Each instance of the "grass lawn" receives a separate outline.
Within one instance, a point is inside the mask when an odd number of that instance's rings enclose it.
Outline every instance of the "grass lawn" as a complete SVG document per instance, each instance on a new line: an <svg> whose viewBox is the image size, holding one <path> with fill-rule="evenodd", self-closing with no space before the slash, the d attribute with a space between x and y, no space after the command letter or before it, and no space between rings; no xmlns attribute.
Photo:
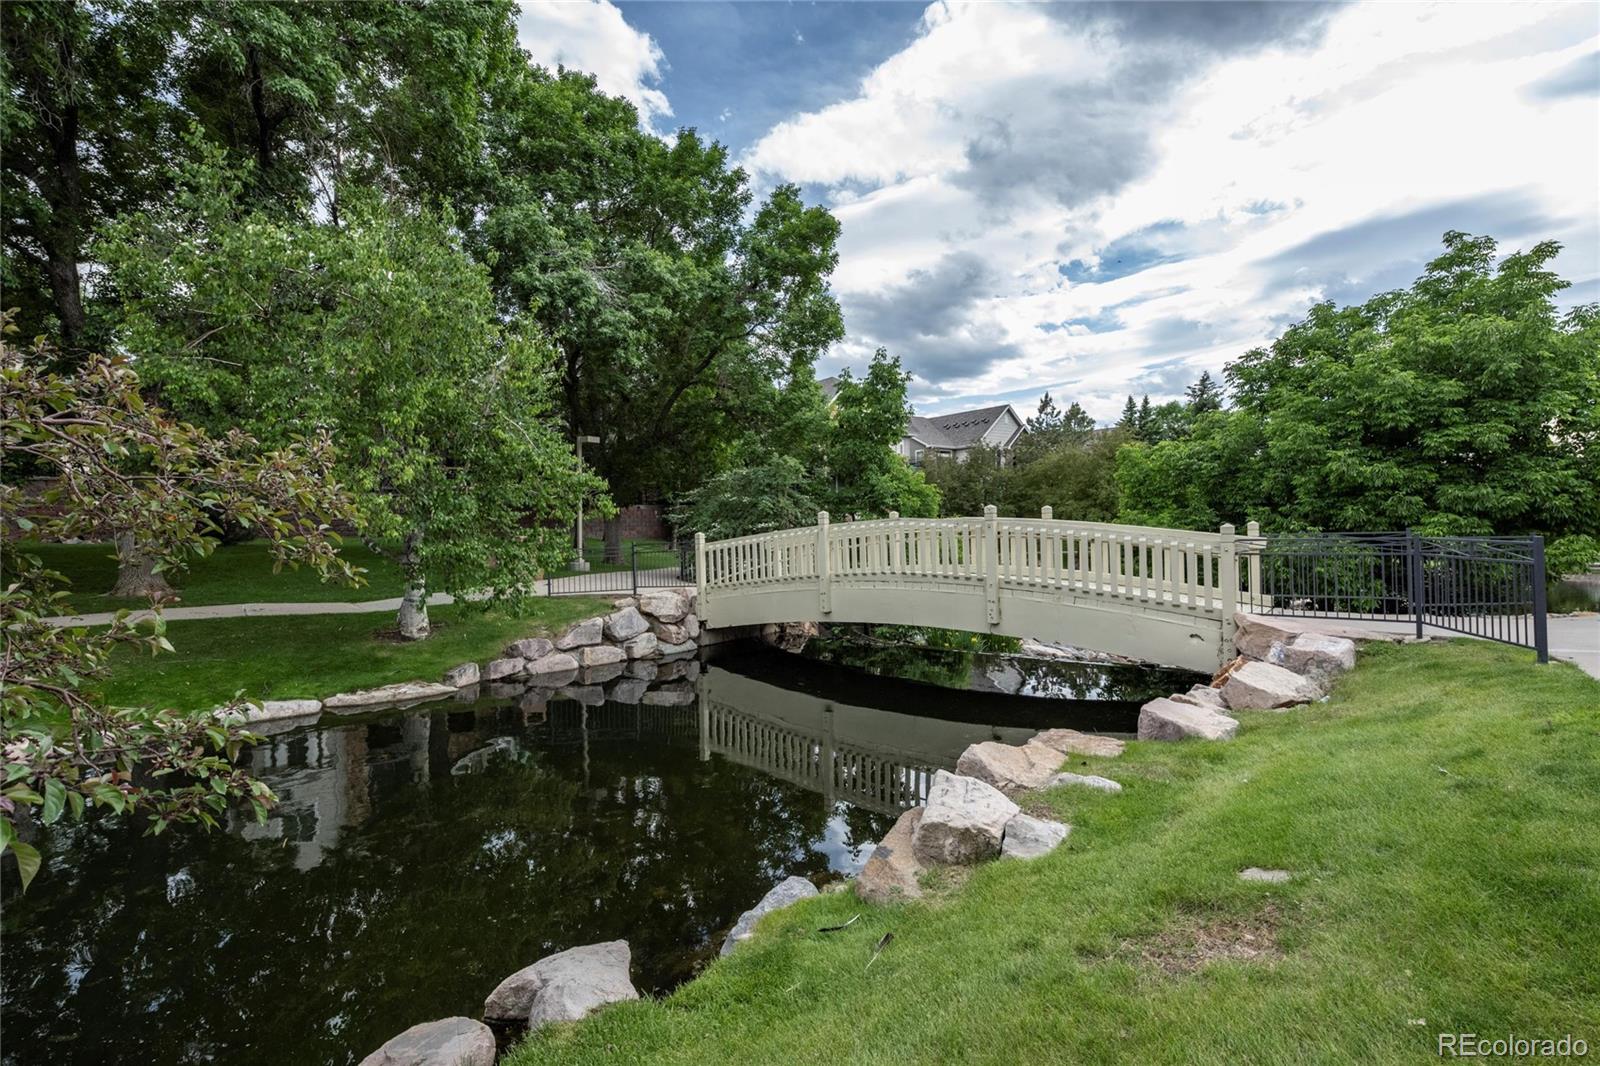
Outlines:
<svg viewBox="0 0 1600 1066"><path fill-rule="evenodd" d="M219 547L208 557L194 561L187 572L170 580L179 591L182 606L261 602L353 602L400 597L404 588L399 568L355 539L345 538L340 554L354 566L366 568L365 585L353 588L321 581L314 570L303 568L272 573L272 561L266 542L258 541ZM108 597L104 593L115 584L117 566L114 547L109 544L22 544L21 550L39 556L47 567L57 570L71 581L73 611L83 613L149 606L145 600Z"/></svg>
<svg viewBox="0 0 1600 1066"><path fill-rule="evenodd" d="M255 541L219 547L208 557L194 561L187 572L173 580L183 606L265 602L357 602L395 598L403 593L403 578L396 565L355 538L345 538L340 554L353 565L366 569L365 584L354 588L321 581L315 572L305 568L272 573L272 559L265 541ZM76 614L149 606L143 599L111 598L104 593L115 584L117 566L114 547L109 544L52 544L29 543L19 546L71 580L71 607ZM592 561L592 572L629 571L633 541L623 541L623 564L602 564L603 542L592 538L586 542L586 557ZM662 565L668 556L655 552L640 565ZM557 577L574 573L565 569L551 572Z"/></svg>
<svg viewBox="0 0 1600 1066"><path fill-rule="evenodd" d="M611 610L608 600L573 597L530 600L516 616L458 605L430 608L435 634L422 642L400 643L382 635L395 623L393 613L181 621L168 623L167 635L176 652L151 658L120 650L104 692L115 705L159 705L184 709L210 708L241 690L250 698L318 698L341 692L412 679L437 680L444 670L466 661L487 661L512 639L554 631L575 620Z"/></svg>
<svg viewBox="0 0 1600 1066"><path fill-rule="evenodd" d="M541 1032L508 1058L514 1066L554 1063L1103 1063L1385 1063L1435 1060L1437 1032L1559 1037L1569 1032L1600 1048L1600 685L1566 664L1537 667L1528 652L1465 642L1373 648L1327 703L1280 715L1246 711L1238 740L1224 744L1133 744L1119 760L1072 759L1123 782L1122 795L1060 789L1039 803L1075 826L1066 846L1041 861L991 863L934 902L876 909L847 894L823 896L774 915L754 940L667 999L617 1005L582 1023ZM1236 871L1252 865L1296 871L1289 885L1241 883ZM869 970L871 947L888 932L895 937ZM846 932L816 933L860 913Z"/></svg>

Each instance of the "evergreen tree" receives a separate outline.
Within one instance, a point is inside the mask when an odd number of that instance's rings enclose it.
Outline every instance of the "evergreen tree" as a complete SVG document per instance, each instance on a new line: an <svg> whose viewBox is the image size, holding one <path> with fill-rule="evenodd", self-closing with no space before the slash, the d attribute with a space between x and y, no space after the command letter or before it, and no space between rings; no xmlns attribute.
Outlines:
<svg viewBox="0 0 1600 1066"><path fill-rule="evenodd" d="M1127 399L1120 418L1116 425L1131 434L1136 434L1138 427L1138 408L1135 400L1130 394Z"/></svg>
<svg viewBox="0 0 1600 1066"><path fill-rule="evenodd" d="M1187 407L1190 414L1195 416L1222 409L1222 390L1207 371L1203 371L1199 379L1186 390Z"/></svg>
<svg viewBox="0 0 1600 1066"><path fill-rule="evenodd" d="M1148 394L1142 397L1136 413L1134 423L1134 432L1139 440L1149 442L1153 434L1154 427L1152 406Z"/></svg>

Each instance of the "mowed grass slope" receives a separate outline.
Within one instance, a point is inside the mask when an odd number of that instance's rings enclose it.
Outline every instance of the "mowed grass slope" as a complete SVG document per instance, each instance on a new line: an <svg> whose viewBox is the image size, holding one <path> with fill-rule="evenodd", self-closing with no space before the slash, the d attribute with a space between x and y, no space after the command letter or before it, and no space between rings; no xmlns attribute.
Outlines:
<svg viewBox="0 0 1600 1066"><path fill-rule="evenodd" d="M240 692L252 699L322 698L336 693L414 679L437 680L446 669L467 661L483 662L499 656L504 645L521 637L554 633L575 620L611 611L610 601L583 597L531 599L516 613L461 604L429 608L434 634L420 642L401 642L393 638L394 612L178 621L167 624L167 636L176 651L154 657L123 648L116 655L103 692L113 704L168 707L186 710L212 708Z"/></svg>
<svg viewBox="0 0 1600 1066"><path fill-rule="evenodd" d="M516 1066L552 1063L1173 1063L1383 1063L1434 1060L1438 1032L1557 1037L1569 1032L1600 1048L1600 685L1566 664L1537 667L1528 652L1468 642L1373 648L1327 703L1280 715L1248 711L1232 744L1133 744L1121 759L1071 761L1124 782L1122 795L1056 789L1041 804L1075 826L1066 846L1042 861L990 863L935 902L874 909L848 894L823 896L772 916L753 941L666 1000L624 1004L529 1039L509 1059ZM1295 870L1287 886L1242 883L1236 873L1249 865ZM872 948L886 932L895 936L869 968ZM846 932L816 933L860 913Z"/></svg>

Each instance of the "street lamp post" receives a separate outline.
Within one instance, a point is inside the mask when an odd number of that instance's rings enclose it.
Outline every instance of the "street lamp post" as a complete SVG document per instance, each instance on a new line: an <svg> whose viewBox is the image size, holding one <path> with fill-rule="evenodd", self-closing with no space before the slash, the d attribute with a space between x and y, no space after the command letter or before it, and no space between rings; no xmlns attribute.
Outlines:
<svg viewBox="0 0 1600 1066"><path fill-rule="evenodd" d="M575 536L575 558L572 564L572 570L576 572L588 572L591 566L584 557L584 541L582 497L580 493L577 508L577 518ZM585 444L599 444L601 439L597 436L577 435L576 440L576 453L581 467L583 459L583 448Z"/></svg>

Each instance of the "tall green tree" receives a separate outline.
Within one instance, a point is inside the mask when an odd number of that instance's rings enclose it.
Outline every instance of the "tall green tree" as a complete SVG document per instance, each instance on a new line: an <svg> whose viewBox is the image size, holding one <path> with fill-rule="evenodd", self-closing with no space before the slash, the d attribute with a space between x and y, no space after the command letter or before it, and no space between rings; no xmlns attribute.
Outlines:
<svg viewBox="0 0 1600 1066"><path fill-rule="evenodd" d="M1600 310L1589 304L1559 314L1555 300L1568 284L1548 268L1560 245L1546 241L1499 259L1494 240L1450 231L1440 254L1410 289L1377 295L1360 306L1318 305L1269 347L1251 351L1226 369L1235 409L1200 417L1190 439L1126 451L1119 464L1124 514L1133 520L1162 513L1191 519L1204 527L1255 518L1284 527L1334 530L1415 528L1444 533L1590 535L1600 528Z"/></svg>
<svg viewBox="0 0 1600 1066"><path fill-rule="evenodd" d="M780 380L809 377L816 357L843 334L842 320L826 281L837 260L838 223L822 208L806 206L793 186L781 186L753 211L744 173L730 165L725 148L685 129L670 146L640 130L632 105L600 93L589 76L533 70L507 78L497 89L489 133L491 180L476 234L493 266L496 290L506 311L527 309L543 325L563 355L562 386L570 432L602 438L586 455L606 478L619 502L686 490L713 471L705 465L719 441L741 438ZM608 551L621 548L615 524L607 526Z"/></svg>
<svg viewBox="0 0 1600 1066"><path fill-rule="evenodd" d="M200 171L196 188L165 214L137 216L118 225L102 250L124 311L121 340L139 354L147 383L171 408L208 427L247 427L270 441L296 427L322 427L340 443L340 474L358 497L374 547L393 554L407 577L398 628L409 639L428 635L427 591L492 589L500 597L517 597L569 553L560 525L586 496L602 503L600 481L582 471L552 417L559 381L558 355L530 321L499 319L485 268L472 263L446 220L373 199L350 198L341 225L298 221L273 213L234 213L238 185L216 169Z"/></svg>
<svg viewBox="0 0 1600 1066"><path fill-rule="evenodd" d="M1208 371L1202 371L1200 378L1186 389L1185 395L1187 409L1192 417L1222 409L1222 387L1212 378Z"/></svg>
<svg viewBox="0 0 1600 1066"><path fill-rule="evenodd" d="M919 471L914 471L895 449L904 436L911 411L906 392L911 376L902 370L899 359L880 347L859 382L846 370L840 374L834 402L835 416L828 443L827 460L832 489L828 496L828 509L836 514L879 518L892 510L906 516L932 516L938 514L939 496Z"/></svg>

